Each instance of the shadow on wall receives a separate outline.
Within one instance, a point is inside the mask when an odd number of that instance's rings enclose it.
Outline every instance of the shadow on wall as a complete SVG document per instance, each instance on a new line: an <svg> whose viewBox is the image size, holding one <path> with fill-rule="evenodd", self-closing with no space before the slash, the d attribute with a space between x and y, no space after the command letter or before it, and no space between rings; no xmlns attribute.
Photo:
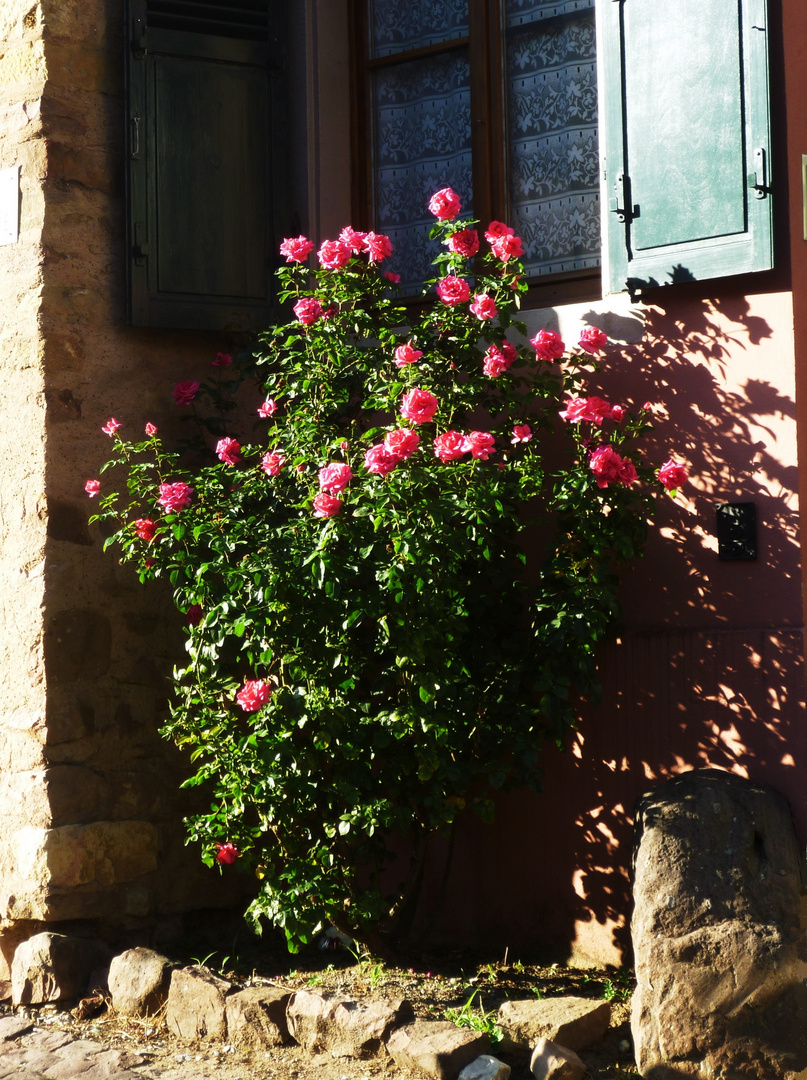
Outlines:
<svg viewBox="0 0 807 1080"><path fill-rule="evenodd" d="M807 806L795 767L807 763L803 716L803 638L797 518L792 346L786 330L775 341L772 326L790 327L790 300L785 294L756 298L754 315L745 297L708 301L678 288L648 309L643 342L606 355L599 389L610 401L637 406L654 401L653 458L660 463L673 452L688 462L697 482L674 502L661 497L644 558L624 576L622 632L601 651L602 705L585 706L569 751L545 750L545 789L540 797L517 791L500 798L498 819L491 827L468 819L459 826L446 872L449 844L437 842L415 931L427 940L458 940L489 949L547 947L617 963L629 948L630 866L633 803L637 796L675 773L712 765L766 782L790 799L800 840L807 837ZM759 555L756 561L720 561L715 538L715 503L752 500L757 506Z"/></svg>

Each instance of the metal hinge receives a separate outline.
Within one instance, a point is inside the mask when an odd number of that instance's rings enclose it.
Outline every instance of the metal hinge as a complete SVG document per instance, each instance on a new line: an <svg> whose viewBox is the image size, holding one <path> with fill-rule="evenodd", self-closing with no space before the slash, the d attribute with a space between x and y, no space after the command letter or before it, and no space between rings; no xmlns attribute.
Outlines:
<svg viewBox="0 0 807 1080"><path fill-rule="evenodd" d="M145 22L142 18L134 18L132 24L131 49L134 56L140 59L145 58L147 51L147 28Z"/></svg>
<svg viewBox="0 0 807 1080"><path fill-rule="evenodd" d="M747 181L749 187L753 189L757 199L764 199L770 194L771 189L767 181L767 156L764 148L757 148L754 152L754 161L755 171L748 174Z"/></svg>
<svg viewBox="0 0 807 1080"><path fill-rule="evenodd" d="M630 179L625 173L619 173L614 184L615 197L610 200L609 206L610 212L615 213L619 222L629 222L640 215L638 206L633 206L631 200L631 184Z"/></svg>

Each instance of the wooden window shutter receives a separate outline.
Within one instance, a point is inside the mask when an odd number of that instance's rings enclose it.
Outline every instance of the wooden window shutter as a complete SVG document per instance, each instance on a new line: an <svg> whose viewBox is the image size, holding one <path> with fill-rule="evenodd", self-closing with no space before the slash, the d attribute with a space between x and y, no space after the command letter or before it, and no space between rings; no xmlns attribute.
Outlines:
<svg viewBox="0 0 807 1080"><path fill-rule="evenodd" d="M773 265L766 0L603 0L597 4L600 133L603 150L603 233L607 291L640 291L648 287L768 269Z"/></svg>
<svg viewBox="0 0 807 1080"><path fill-rule="evenodd" d="M275 173L279 164L277 82L270 59L275 28L269 16L269 0L127 0L127 245L129 320L134 326L250 330L271 322L276 244L273 210L277 206Z"/></svg>

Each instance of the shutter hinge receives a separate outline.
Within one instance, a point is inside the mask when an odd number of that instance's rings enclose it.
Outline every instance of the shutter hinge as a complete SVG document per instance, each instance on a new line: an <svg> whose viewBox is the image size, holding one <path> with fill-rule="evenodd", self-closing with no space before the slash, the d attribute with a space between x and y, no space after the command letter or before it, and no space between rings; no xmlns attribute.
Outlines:
<svg viewBox="0 0 807 1080"><path fill-rule="evenodd" d="M766 153L765 149L760 147L754 151L754 161L755 171L748 174L747 181L749 186L754 192L756 199L764 199L771 193L771 189L768 185L767 180L767 166Z"/></svg>
<svg viewBox="0 0 807 1080"><path fill-rule="evenodd" d="M151 253L151 245L144 240L146 231L145 226L142 222L136 222L135 227L134 244L132 250L132 254L137 265L144 265L146 259Z"/></svg>
<svg viewBox="0 0 807 1080"><path fill-rule="evenodd" d="M145 58L147 51L147 28L143 18L134 18L132 26L131 48L133 55L139 59Z"/></svg>
<svg viewBox="0 0 807 1080"><path fill-rule="evenodd" d="M130 119L130 158L133 160L139 160L140 156L140 126L141 120L140 116L132 116Z"/></svg>
<svg viewBox="0 0 807 1080"><path fill-rule="evenodd" d="M619 173L614 184L615 195L610 201L609 206L610 212L615 213L619 222L627 223L639 216L639 207L631 204L631 184L630 179L625 173Z"/></svg>

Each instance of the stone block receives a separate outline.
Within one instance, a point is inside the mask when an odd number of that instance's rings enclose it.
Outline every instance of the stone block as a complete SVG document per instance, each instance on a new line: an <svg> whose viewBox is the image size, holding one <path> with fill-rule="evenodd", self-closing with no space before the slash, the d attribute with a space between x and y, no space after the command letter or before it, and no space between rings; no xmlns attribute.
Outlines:
<svg viewBox="0 0 807 1080"><path fill-rule="evenodd" d="M113 1008L124 1015L147 1016L156 1014L166 1003L173 965L167 958L147 948L137 947L120 954L112 959L109 970L108 983Z"/></svg>
<svg viewBox="0 0 807 1080"><path fill-rule="evenodd" d="M92 883L111 885L132 881L156 869L157 833L155 826L143 821L108 822L102 821L84 825L66 826L48 830L43 842L50 886L63 887Z"/></svg>
<svg viewBox="0 0 807 1080"><path fill-rule="evenodd" d="M538 1040L530 1060L530 1070L535 1080L583 1080L587 1073L587 1067L574 1051L547 1039L543 1038Z"/></svg>
<svg viewBox="0 0 807 1080"><path fill-rule="evenodd" d="M489 1036L485 1033L459 1028L447 1021L417 1021L393 1031L387 1042L387 1050L397 1065L424 1072L435 1080L457 1080L461 1071L489 1049Z"/></svg>
<svg viewBox="0 0 807 1080"><path fill-rule="evenodd" d="M410 1004L401 1000L360 1002L330 994L317 994L307 991L299 991L292 997L288 1007L288 1023L290 1035L302 1046L312 1052L327 1051L338 1057L362 1057L377 1053L390 1030L412 1019L413 1013Z"/></svg>
<svg viewBox="0 0 807 1080"><path fill-rule="evenodd" d="M251 987L229 995L225 1001L226 1024L228 1042L240 1049L251 1050L283 1045L291 1041L288 1026L286 1012L291 995L289 991L274 987Z"/></svg>
<svg viewBox="0 0 807 1080"><path fill-rule="evenodd" d="M226 1033L225 997L232 988L231 982L216 976L202 965L177 969L172 972L166 1008L166 1021L169 1031L185 1040L212 1038L223 1039Z"/></svg>
<svg viewBox="0 0 807 1080"><path fill-rule="evenodd" d="M493 1056L485 1054L478 1057L460 1072L458 1080L509 1080L512 1067Z"/></svg>
<svg viewBox="0 0 807 1080"><path fill-rule="evenodd" d="M20 945L15 952L11 970L12 1000L14 1005L42 1003L79 998L84 993L90 972L98 962L101 950L98 943L65 935L44 932L37 935Z"/></svg>
<svg viewBox="0 0 807 1080"><path fill-rule="evenodd" d="M502 1049L506 1052L525 1054L530 1052L539 1039L546 1038L576 1051L588 1047L603 1037L610 1023L611 1006L608 1001L566 996L541 1000L507 1001L500 1007L497 1018L498 1025L504 1034Z"/></svg>
<svg viewBox="0 0 807 1080"><path fill-rule="evenodd" d="M109 619L99 611L88 609L72 609L60 612L50 619L45 639L45 659L51 682L63 684L98 679L109 671L112 633Z"/></svg>

